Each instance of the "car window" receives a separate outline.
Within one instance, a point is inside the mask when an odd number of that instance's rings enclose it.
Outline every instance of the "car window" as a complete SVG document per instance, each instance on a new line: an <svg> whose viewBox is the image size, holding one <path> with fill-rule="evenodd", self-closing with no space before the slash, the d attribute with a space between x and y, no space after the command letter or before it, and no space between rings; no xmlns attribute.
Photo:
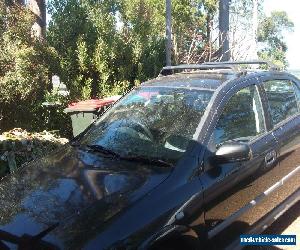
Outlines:
<svg viewBox="0 0 300 250"><path fill-rule="evenodd" d="M215 128L214 134L215 144L217 147L226 141L234 140L241 141L248 141L259 135L265 131L265 125L263 111L257 88L253 85L239 91L231 97L225 106L223 111Z"/></svg>
<svg viewBox="0 0 300 250"><path fill-rule="evenodd" d="M102 146L111 150L123 156L133 155L142 157L160 159L172 162L176 162L183 154L186 150L195 133L199 123L210 100L213 92L209 90L163 87L138 87L127 95L100 118L81 140L81 144L94 144Z"/></svg>
<svg viewBox="0 0 300 250"><path fill-rule="evenodd" d="M294 83L293 86L294 84L294 88L296 93L298 105L298 109L300 109L300 90L299 86Z"/></svg>
<svg viewBox="0 0 300 250"><path fill-rule="evenodd" d="M269 106L269 110L273 124L275 125L284 120L292 116L298 112L298 108L293 83L287 80L274 80L272 81L268 81L263 84L267 97Z"/></svg>

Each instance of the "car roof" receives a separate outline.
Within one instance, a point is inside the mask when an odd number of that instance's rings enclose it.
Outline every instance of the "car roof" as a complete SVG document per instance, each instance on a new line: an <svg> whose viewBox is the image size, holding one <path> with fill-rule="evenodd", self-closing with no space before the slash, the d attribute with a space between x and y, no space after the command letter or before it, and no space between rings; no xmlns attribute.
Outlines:
<svg viewBox="0 0 300 250"><path fill-rule="evenodd" d="M281 78L286 77L290 78L297 79L296 77L284 71L274 70L252 70L236 71L228 69L219 69L215 70L199 70L176 73L164 76L165 75L160 75L156 78L152 79L141 84L141 86L150 87L166 87L181 88L204 89L213 91L222 85L228 84L234 80L239 79L248 78L263 77L270 77L274 79L277 77ZM235 81L235 84L240 81Z"/></svg>
<svg viewBox="0 0 300 250"><path fill-rule="evenodd" d="M236 73L228 70L223 70L221 71L204 71L198 72L200 71L190 72L183 72L165 76L159 76L156 78L143 83L142 82L142 86L149 87L164 87L187 88L194 88L201 89L214 90L218 88L222 84L227 81L235 79L239 77Z"/></svg>

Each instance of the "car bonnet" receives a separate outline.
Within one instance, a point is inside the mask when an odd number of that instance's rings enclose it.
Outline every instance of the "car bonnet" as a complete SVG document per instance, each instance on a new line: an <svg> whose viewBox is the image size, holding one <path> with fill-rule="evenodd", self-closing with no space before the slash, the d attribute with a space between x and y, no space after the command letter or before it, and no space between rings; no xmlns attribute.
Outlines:
<svg viewBox="0 0 300 250"><path fill-rule="evenodd" d="M46 157L33 162L12 174L8 175L0 181L0 230L19 236L26 234L35 235L57 223L60 225L43 239L54 243L63 248L80 245L101 231L107 221L112 217L143 196L163 181L170 173L172 169L151 167L135 162L120 161L112 158L94 154L74 148L69 145Z"/></svg>

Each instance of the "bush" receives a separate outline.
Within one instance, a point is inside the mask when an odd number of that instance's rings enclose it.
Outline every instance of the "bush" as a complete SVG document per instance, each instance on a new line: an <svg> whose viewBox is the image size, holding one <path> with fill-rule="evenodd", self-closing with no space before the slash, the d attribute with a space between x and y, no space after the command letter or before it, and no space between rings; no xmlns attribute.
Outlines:
<svg viewBox="0 0 300 250"><path fill-rule="evenodd" d="M64 106L66 106L66 100L63 100L59 106L55 109L51 107L46 107L42 105L48 98L47 94L51 87L50 81L51 75L60 72L60 65L58 56L56 50L48 45L46 41L42 41L32 36L31 32L31 28L34 22L34 18L31 13L27 8L14 3L8 6L2 1L0 3L0 15L1 19L0 24L0 118L0 132L6 131L15 127L21 127L31 131L38 131L46 129L55 130L60 130L62 134L66 136L70 135L71 129L65 124L71 124L67 115L63 113Z"/></svg>

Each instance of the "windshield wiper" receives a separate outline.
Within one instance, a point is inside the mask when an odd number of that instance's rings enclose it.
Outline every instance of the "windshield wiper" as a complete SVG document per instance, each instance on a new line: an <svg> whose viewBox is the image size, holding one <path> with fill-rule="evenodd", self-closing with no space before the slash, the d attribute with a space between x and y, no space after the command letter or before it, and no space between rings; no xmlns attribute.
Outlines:
<svg viewBox="0 0 300 250"><path fill-rule="evenodd" d="M160 166L165 167L173 167L173 164L166 161L160 159L150 158L139 156L123 156L125 157L120 157L121 160L134 161L143 163L148 164Z"/></svg>
<svg viewBox="0 0 300 250"><path fill-rule="evenodd" d="M58 226L58 222L34 236L25 234L22 236L17 236L8 232L1 230L0 231L0 249L9 249L9 247L3 242L9 242L18 246L18 249L37 249L54 250L59 249L58 247L50 243L43 240L41 239L43 238L52 231Z"/></svg>
<svg viewBox="0 0 300 250"><path fill-rule="evenodd" d="M103 153L104 154L113 156L118 158L122 157L120 155L112 150L109 149L105 147L100 145L93 144L91 145L86 145L84 146L91 150L95 152Z"/></svg>
<svg viewBox="0 0 300 250"><path fill-rule="evenodd" d="M92 145L83 145L86 147L90 150L95 151L93 152L98 152L103 154L110 155L121 160L132 161L140 162L142 163L160 166L167 167L171 167L174 165L166 161L160 159L150 158L139 156L123 156L103 146L94 144L90 144Z"/></svg>

